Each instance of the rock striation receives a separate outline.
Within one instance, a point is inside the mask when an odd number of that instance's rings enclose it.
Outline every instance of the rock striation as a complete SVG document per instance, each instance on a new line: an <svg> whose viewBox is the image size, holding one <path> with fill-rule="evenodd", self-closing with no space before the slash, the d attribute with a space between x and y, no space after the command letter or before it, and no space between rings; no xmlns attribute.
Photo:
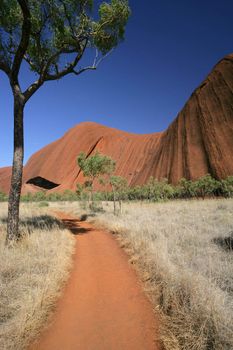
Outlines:
<svg viewBox="0 0 233 350"><path fill-rule="evenodd" d="M23 192L32 191L42 188L52 191L62 191L66 189L75 190L77 182L84 182L83 175L77 165L76 159L78 154L83 150L89 156L97 151L110 156L117 161L116 175L125 176L131 186L145 183L152 176L159 179L166 178L172 183L177 183L180 178L196 179L208 173L217 179L221 179L233 174L233 53L221 60L199 87L195 90L182 110L165 132L142 135L131 134L91 122L84 122L71 129L61 138L38 151L30 158L24 169ZM9 186L11 169L8 167L0 169L0 190L8 192Z"/></svg>

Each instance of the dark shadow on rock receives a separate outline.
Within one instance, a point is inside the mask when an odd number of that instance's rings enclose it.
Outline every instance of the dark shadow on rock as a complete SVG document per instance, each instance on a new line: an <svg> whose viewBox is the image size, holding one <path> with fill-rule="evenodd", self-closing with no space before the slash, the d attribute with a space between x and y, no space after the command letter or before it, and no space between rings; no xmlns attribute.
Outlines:
<svg viewBox="0 0 233 350"><path fill-rule="evenodd" d="M233 231L232 231L225 237L218 237L213 239L213 242L219 246L226 251L231 252L233 251Z"/></svg>

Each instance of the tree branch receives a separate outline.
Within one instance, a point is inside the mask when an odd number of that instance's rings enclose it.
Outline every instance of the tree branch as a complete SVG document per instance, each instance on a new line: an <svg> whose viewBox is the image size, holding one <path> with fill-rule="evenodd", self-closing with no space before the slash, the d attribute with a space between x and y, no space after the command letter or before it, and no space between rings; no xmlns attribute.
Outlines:
<svg viewBox="0 0 233 350"><path fill-rule="evenodd" d="M48 74L49 67L58 56L65 53L70 54L76 52L76 50L74 49L62 49L60 50L50 57L42 69L41 72L39 79L29 86L27 90L23 93L26 101L43 85L45 81L50 80L57 80L66 75L69 73L69 68L70 66L76 64L76 66L78 62L81 58L84 52L85 48L84 48L81 54L78 54L72 64L71 64L64 70L60 72L58 71L58 67L55 63L55 66L56 74L52 75ZM26 57L24 57L24 58L30 66L32 66L32 62Z"/></svg>
<svg viewBox="0 0 233 350"><path fill-rule="evenodd" d="M65 69L59 72L58 73L58 68L56 68L57 72L56 74L52 75L44 73L41 74L40 78L36 81L25 91L23 95L24 95L26 101L43 85L45 81L59 80L61 78L67 75L72 73L76 75L76 76L81 74L86 71L91 70L96 70L103 60L107 57L112 53L113 49L109 51L106 55L102 56L98 61L98 52L96 49L96 54L93 63L93 65L89 66L87 66L78 70L74 70L80 60L85 50L87 43L83 49L82 53L76 56L75 60ZM51 56L50 60L48 61L52 61L54 56Z"/></svg>
<svg viewBox="0 0 233 350"><path fill-rule="evenodd" d="M4 61L0 61L0 70L1 70L6 73L9 78L10 75L10 71L11 73L10 68Z"/></svg>
<svg viewBox="0 0 233 350"><path fill-rule="evenodd" d="M25 103L29 100L32 95L43 85L44 81L43 81L39 79L38 80L31 84L23 94L25 99Z"/></svg>
<svg viewBox="0 0 233 350"><path fill-rule="evenodd" d="M113 50L114 49L110 50L107 54L103 56L98 60L98 50L96 50L96 55L92 66L88 66L81 69L77 71L73 70L73 73L76 75L78 75L86 71L91 70L96 70L103 60L109 56L113 51Z"/></svg>
<svg viewBox="0 0 233 350"><path fill-rule="evenodd" d="M65 68L61 71L55 74L50 74L45 71L44 76L44 81L55 80L57 80L63 77L68 74L73 73L73 71L83 56L84 53L87 46L88 40L86 40L85 44L80 53L78 53L74 60ZM75 48L74 50L71 50L68 52L68 50L61 50L60 54L65 53L69 53L75 52ZM52 63L53 59L57 57L58 56L54 55L48 61L47 67L48 65L49 67L49 62ZM48 70L48 67L45 69Z"/></svg>
<svg viewBox="0 0 233 350"><path fill-rule="evenodd" d="M23 14L23 23L22 28L21 39L17 50L14 59L12 67L11 76L12 83L18 83L18 76L20 67L25 54L29 43L31 28L30 12L27 0L17 0Z"/></svg>

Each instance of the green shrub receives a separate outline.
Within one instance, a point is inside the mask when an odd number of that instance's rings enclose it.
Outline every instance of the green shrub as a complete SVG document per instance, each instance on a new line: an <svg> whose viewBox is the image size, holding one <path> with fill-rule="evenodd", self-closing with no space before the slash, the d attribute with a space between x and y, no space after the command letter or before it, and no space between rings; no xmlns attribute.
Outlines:
<svg viewBox="0 0 233 350"><path fill-rule="evenodd" d="M8 196L3 192L0 191L0 202L4 202L8 200Z"/></svg>
<svg viewBox="0 0 233 350"><path fill-rule="evenodd" d="M193 185L196 193L198 197L200 197L204 199L207 196L213 196L217 193L216 192L220 185L218 181L213 178L212 178L210 174L208 174L204 176L195 181Z"/></svg>
<svg viewBox="0 0 233 350"><path fill-rule="evenodd" d="M195 183L193 181L182 178L179 182L177 186L176 187L176 197L181 198L191 198L196 196L197 195Z"/></svg>
<svg viewBox="0 0 233 350"><path fill-rule="evenodd" d="M230 176L220 182L221 190L221 192L224 197L229 197L227 198L233 197L233 176Z"/></svg>
<svg viewBox="0 0 233 350"><path fill-rule="evenodd" d="M42 208L43 207L48 207L49 205L49 203L47 202L39 202L38 207Z"/></svg>

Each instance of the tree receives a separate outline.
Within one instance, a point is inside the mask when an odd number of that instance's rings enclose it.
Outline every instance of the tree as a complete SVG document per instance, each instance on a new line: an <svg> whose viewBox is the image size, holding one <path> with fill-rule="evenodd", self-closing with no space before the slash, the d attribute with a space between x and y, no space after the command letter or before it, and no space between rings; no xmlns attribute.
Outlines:
<svg viewBox="0 0 233 350"><path fill-rule="evenodd" d="M111 176L110 178L110 182L112 189L113 194L114 210L114 214L116 214L116 200L118 200L120 209L120 214L122 210L122 203L121 203L124 192L126 190L127 184L127 180L124 178L120 176Z"/></svg>
<svg viewBox="0 0 233 350"><path fill-rule="evenodd" d="M89 179L85 182L89 184L92 206L93 204L93 197L94 181L97 179L101 180L100 179L101 176L109 175L113 173L115 169L116 164L114 160L110 157L103 155L99 153L98 152L91 156L87 157L87 155L83 152L82 152L78 155L77 162L80 168L83 172L84 177L86 177Z"/></svg>
<svg viewBox="0 0 233 350"><path fill-rule="evenodd" d="M103 59L124 37L124 30L129 17L130 11L127 0L113 0L109 3L103 2L99 5L98 16L92 17L94 0L0 0L0 69L8 76L13 95L14 103L14 149L11 184L9 197L7 242L21 238L18 227L19 219L19 205L21 192L24 151L24 107L33 94L46 82L60 79L69 74L79 75L88 70L95 70ZM23 62L27 63L31 71L35 73L38 78L24 91L22 90L19 79L19 74ZM81 67L80 62L85 53L89 53L91 49L96 51L95 57L92 64Z"/></svg>

